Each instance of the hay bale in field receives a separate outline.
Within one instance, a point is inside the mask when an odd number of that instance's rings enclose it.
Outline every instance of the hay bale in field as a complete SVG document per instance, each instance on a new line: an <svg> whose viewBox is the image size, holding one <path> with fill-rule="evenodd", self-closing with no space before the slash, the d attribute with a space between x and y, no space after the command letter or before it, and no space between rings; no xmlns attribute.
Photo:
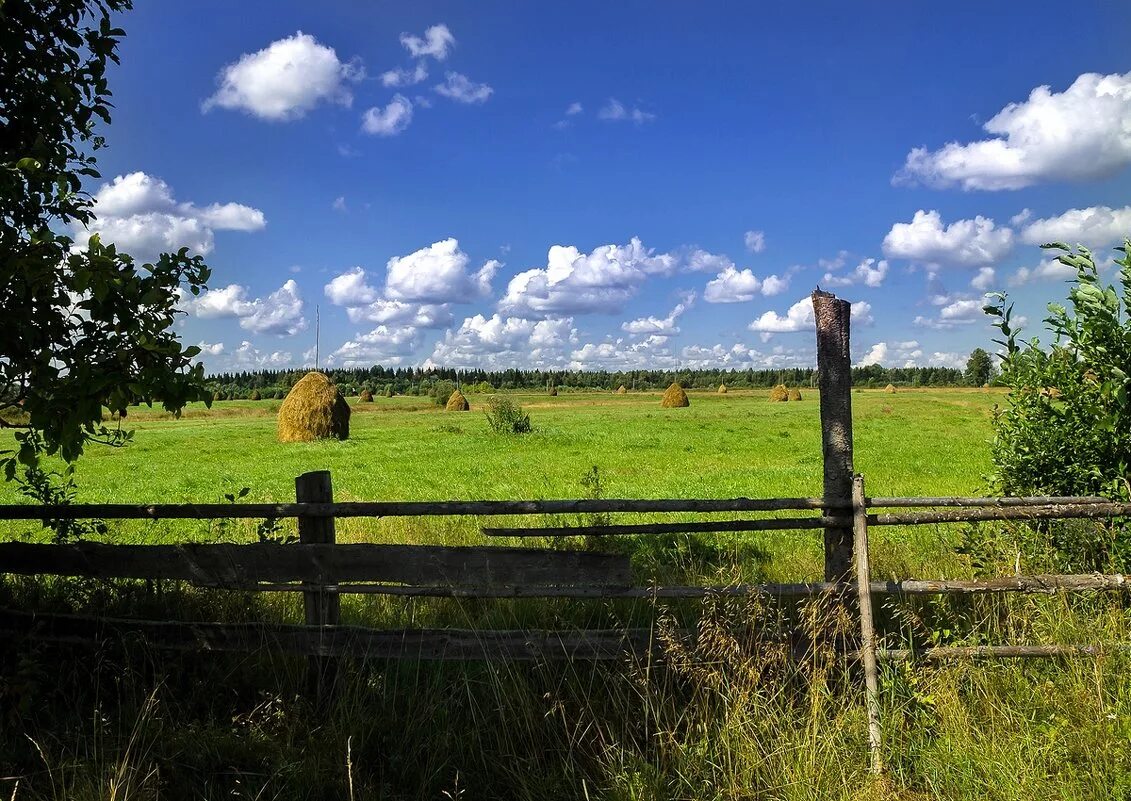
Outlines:
<svg viewBox="0 0 1131 801"><path fill-rule="evenodd" d="M625 386L623 385L622 385L616 390L616 394L627 394L627 390Z"/></svg>
<svg viewBox="0 0 1131 801"><path fill-rule="evenodd" d="M470 406L467 400L460 390L456 389L449 397L445 407L446 411L470 411Z"/></svg>
<svg viewBox="0 0 1131 801"><path fill-rule="evenodd" d="M717 391L720 394L725 394L729 391L728 390L725 384L720 384L720 385Z"/></svg>
<svg viewBox="0 0 1131 801"><path fill-rule="evenodd" d="M798 388L795 387L788 390L788 401L802 401L802 396Z"/></svg>
<svg viewBox="0 0 1131 801"><path fill-rule="evenodd" d="M336 386L327 376L319 372L309 372L293 386L280 406L277 419L277 436L281 442L309 441L334 437L341 440L348 439L349 433L350 407Z"/></svg>
<svg viewBox="0 0 1131 801"><path fill-rule="evenodd" d="M548 391L548 395L552 397L556 397L558 395L558 391L556 387L551 386Z"/></svg>
<svg viewBox="0 0 1131 801"><path fill-rule="evenodd" d="M359 402L373 402L373 395L371 391L367 388L362 390L359 396Z"/></svg>
<svg viewBox="0 0 1131 801"><path fill-rule="evenodd" d="M256 389L251 392L249 396L249 400L256 401L261 400L262 396L258 389Z"/></svg>
<svg viewBox="0 0 1131 801"><path fill-rule="evenodd" d="M783 383L772 387L769 396L769 400L772 402L785 402L789 400L789 392Z"/></svg>
<svg viewBox="0 0 1131 801"><path fill-rule="evenodd" d="M661 404L661 408L677 408L686 407L690 406L687 394L679 384L673 382L665 391L662 397Z"/></svg>
<svg viewBox="0 0 1131 801"><path fill-rule="evenodd" d="M890 383L885 387L884 391L889 394L896 394L896 388Z"/></svg>

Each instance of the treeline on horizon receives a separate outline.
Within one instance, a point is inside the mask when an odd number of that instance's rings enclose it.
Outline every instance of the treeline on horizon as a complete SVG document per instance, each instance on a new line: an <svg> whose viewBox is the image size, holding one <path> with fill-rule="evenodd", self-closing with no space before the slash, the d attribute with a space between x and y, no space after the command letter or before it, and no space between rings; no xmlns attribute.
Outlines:
<svg viewBox="0 0 1131 801"><path fill-rule="evenodd" d="M816 387L816 368L793 368L766 370L706 369L607 371L519 370L494 371L475 369L401 367L393 368L374 366L323 370L348 397L367 390L375 396L409 395L427 397L438 382L452 382L466 392L479 393L501 391L547 391L551 388L569 391L614 391L623 385L629 390L663 390L675 381L687 389L716 389L721 383L730 388L768 388L781 384L791 387ZM216 400L283 398L308 369L287 369L213 374L206 380ZM943 367L891 367L871 365L852 369L853 385L860 387L949 387L971 385L962 369Z"/></svg>

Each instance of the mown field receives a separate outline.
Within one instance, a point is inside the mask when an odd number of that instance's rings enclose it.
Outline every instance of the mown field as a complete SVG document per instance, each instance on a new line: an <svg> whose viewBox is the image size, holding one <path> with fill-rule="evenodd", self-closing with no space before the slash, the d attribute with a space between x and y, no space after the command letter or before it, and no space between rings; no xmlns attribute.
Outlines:
<svg viewBox="0 0 1131 801"><path fill-rule="evenodd" d="M1131 659L1118 653L1095 660L886 666L882 679L886 780L868 778L860 681L829 652L816 651L801 664L791 663L784 642L789 632L852 625L816 602L795 604L762 599L689 603L392 599L366 596L343 598L343 621L388 627L467 626L570 628L627 625L691 625L698 633L692 646L672 642L664 664L351 664L332 708L314 710L303 692L303 661L274 655L174 657L150 652L141 644L109 642L95 653L21 643L3 652L0 693L0 793L17 798L305 798L906 799L1131 799ZM693 393L687 409L661 410L658 393L514 395L531 414L534 434L504 437L490 432L474 394L471 413L445 413L423 397L355 402L349 441L282 445L274 440L275 401L232 401L188 410L179 421L144 409L129 410L136 441L123 449L91 448L77 470L80 502L215 502L247 486L246 501L292 501L295 475L329 468L338 500L591 497L595 488L581 479L596 465L603 497L819 496L822 481L817 394L806 391L801 403L768 403L763 392ZM873 495L981 494L986 491L992 406L1004 396L979 390L854 391L856 465ZM1123 600L1052 597L887 601L879 612L890 643L1114 642L1131 640L1131 622ZM532 546L613 548L631 553L638 581L794 581L820 577L823 556L817 532L526 542ZM302 607L294 595L203 592L179 585L8 580L0 585L0 605L198 619L299 621ZM1013 557L988 566L959 551L965 531L959 525L873 530L873 564L877 576L931 577L1014 571ZM338 520L338 541L482 543L481 519ZM255 521L138 523L112 526L107 538L123 542L254 540ZM26 524L8 523L5 536L43 538ZM0 502L20 502L12 487L3 486ZM556 525L585 523L583 516L560 516Z"/></svg>

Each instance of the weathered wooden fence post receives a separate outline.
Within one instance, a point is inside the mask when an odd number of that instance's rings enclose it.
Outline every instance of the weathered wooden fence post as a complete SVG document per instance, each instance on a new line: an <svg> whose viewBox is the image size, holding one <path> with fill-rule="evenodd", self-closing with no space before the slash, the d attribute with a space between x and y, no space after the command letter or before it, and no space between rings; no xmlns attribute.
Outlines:
<svg viewBox="0 0 1131 801"><path fill-rule="evenodd" d="M850 338L850 303L830 293L817 290L811 296L816 320L818 380L822 433L824 501L838 504L840 508L825 508L825 514L844 516L851 502L853 476ZM852 565L852 525L829 526L824 529L825 581L843 581L850 578Z"/></svg>
<svg viewBox="0 0 1131 801"><path fill-rule="evenodd" d="M308 626L338 625L340 621L340 595L321 584L306 584L303 592L305 621ZM329 471L315 471L302 474L295 479L297 503L333 503L331 475ZM308 673L308 687L319 701L324 700L327 692L335 683L338 664L336 658L320 655L309 656ZM301 544L334 544L336 539L334 518L330 516L298 516L298 535Z"/></svg>
<svg viewBox="0 0 1131 801"><path fill-rule="evenodd" d="M869 747L871 759L870 767L873 774L878 775L883 772L881 728L875 631L870 587L871 583L868 538L867 508L863 476L855 475L852 493L855 561L861 634L860 650L865 679Z"/></svg>

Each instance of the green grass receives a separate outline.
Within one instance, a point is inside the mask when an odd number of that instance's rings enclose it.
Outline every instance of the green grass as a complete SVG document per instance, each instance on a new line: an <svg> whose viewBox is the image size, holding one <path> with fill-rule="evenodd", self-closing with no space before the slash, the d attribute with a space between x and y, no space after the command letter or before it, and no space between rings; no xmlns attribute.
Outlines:
<svg viewBox="0 0 1131 801"><path fill-rule="evenodd" d="M0 654L0 778L0 796L18 798L292 798L915 799L1131 799L1131 659L891 666L882 674L887 781L875 784L867 775L860 680L821 650L798 666L785 659L781 637L810 621L835 621L812 604L778 604L758 599L653 606L648 602L406 600L354 595L343 600L344 621L381 626L581 627L667 623L699 627L690 652L672 643L665 664L349 664L340 695L327 710L312 709L303 696L303 662L266 651L242 657L150 654L141 644L110 642L92 653L17 643ZM727 393L692 393L690 409L660 410L659 393L516 395L531 414L536 433L517 437L490 434L476 395L470 413L447 413L416 397L355 404L350 441L281 445L274 440L275 401L229 402L189 410L180 421L132 408L135 443L123 449L91 448L78 467L80 502L209 502L248 486L247 501L291 501L296 474L329 468L339 501L583 497L582 476L596 464L605 497L760 497L821 494L819 406L813 390L799 403L768 403L764 391ZM865 391L853 392L856 462L871 495L979 494L985 490L991 408L1002 396L977 390ZM1131 619L1122 598L1017 598L891 600L878 612L892 643L1106 642L1131 640ZM821 574L820 534L768 533L567 542L528 541L531 546L616 548L631 553L638 581L801 580ZM0 583L0 604L213 620L300 620L302 604L294 595L208 592L180 585L8 579ZM873 529L873 561L878 577L969 575L974 569L956 550L960 526ZM339 541L482 543L481 519L338 520ZM254 521L228 523L166 522L116 525L109 538L125 542L244 540L254 537ZM10 523L8 537L42 537L24 524ZM3 486L0 502L20 502L11 487ZM560 516L554 523L584 523L581 516ZM543 517L508 521L547 524Z"/></svg>

